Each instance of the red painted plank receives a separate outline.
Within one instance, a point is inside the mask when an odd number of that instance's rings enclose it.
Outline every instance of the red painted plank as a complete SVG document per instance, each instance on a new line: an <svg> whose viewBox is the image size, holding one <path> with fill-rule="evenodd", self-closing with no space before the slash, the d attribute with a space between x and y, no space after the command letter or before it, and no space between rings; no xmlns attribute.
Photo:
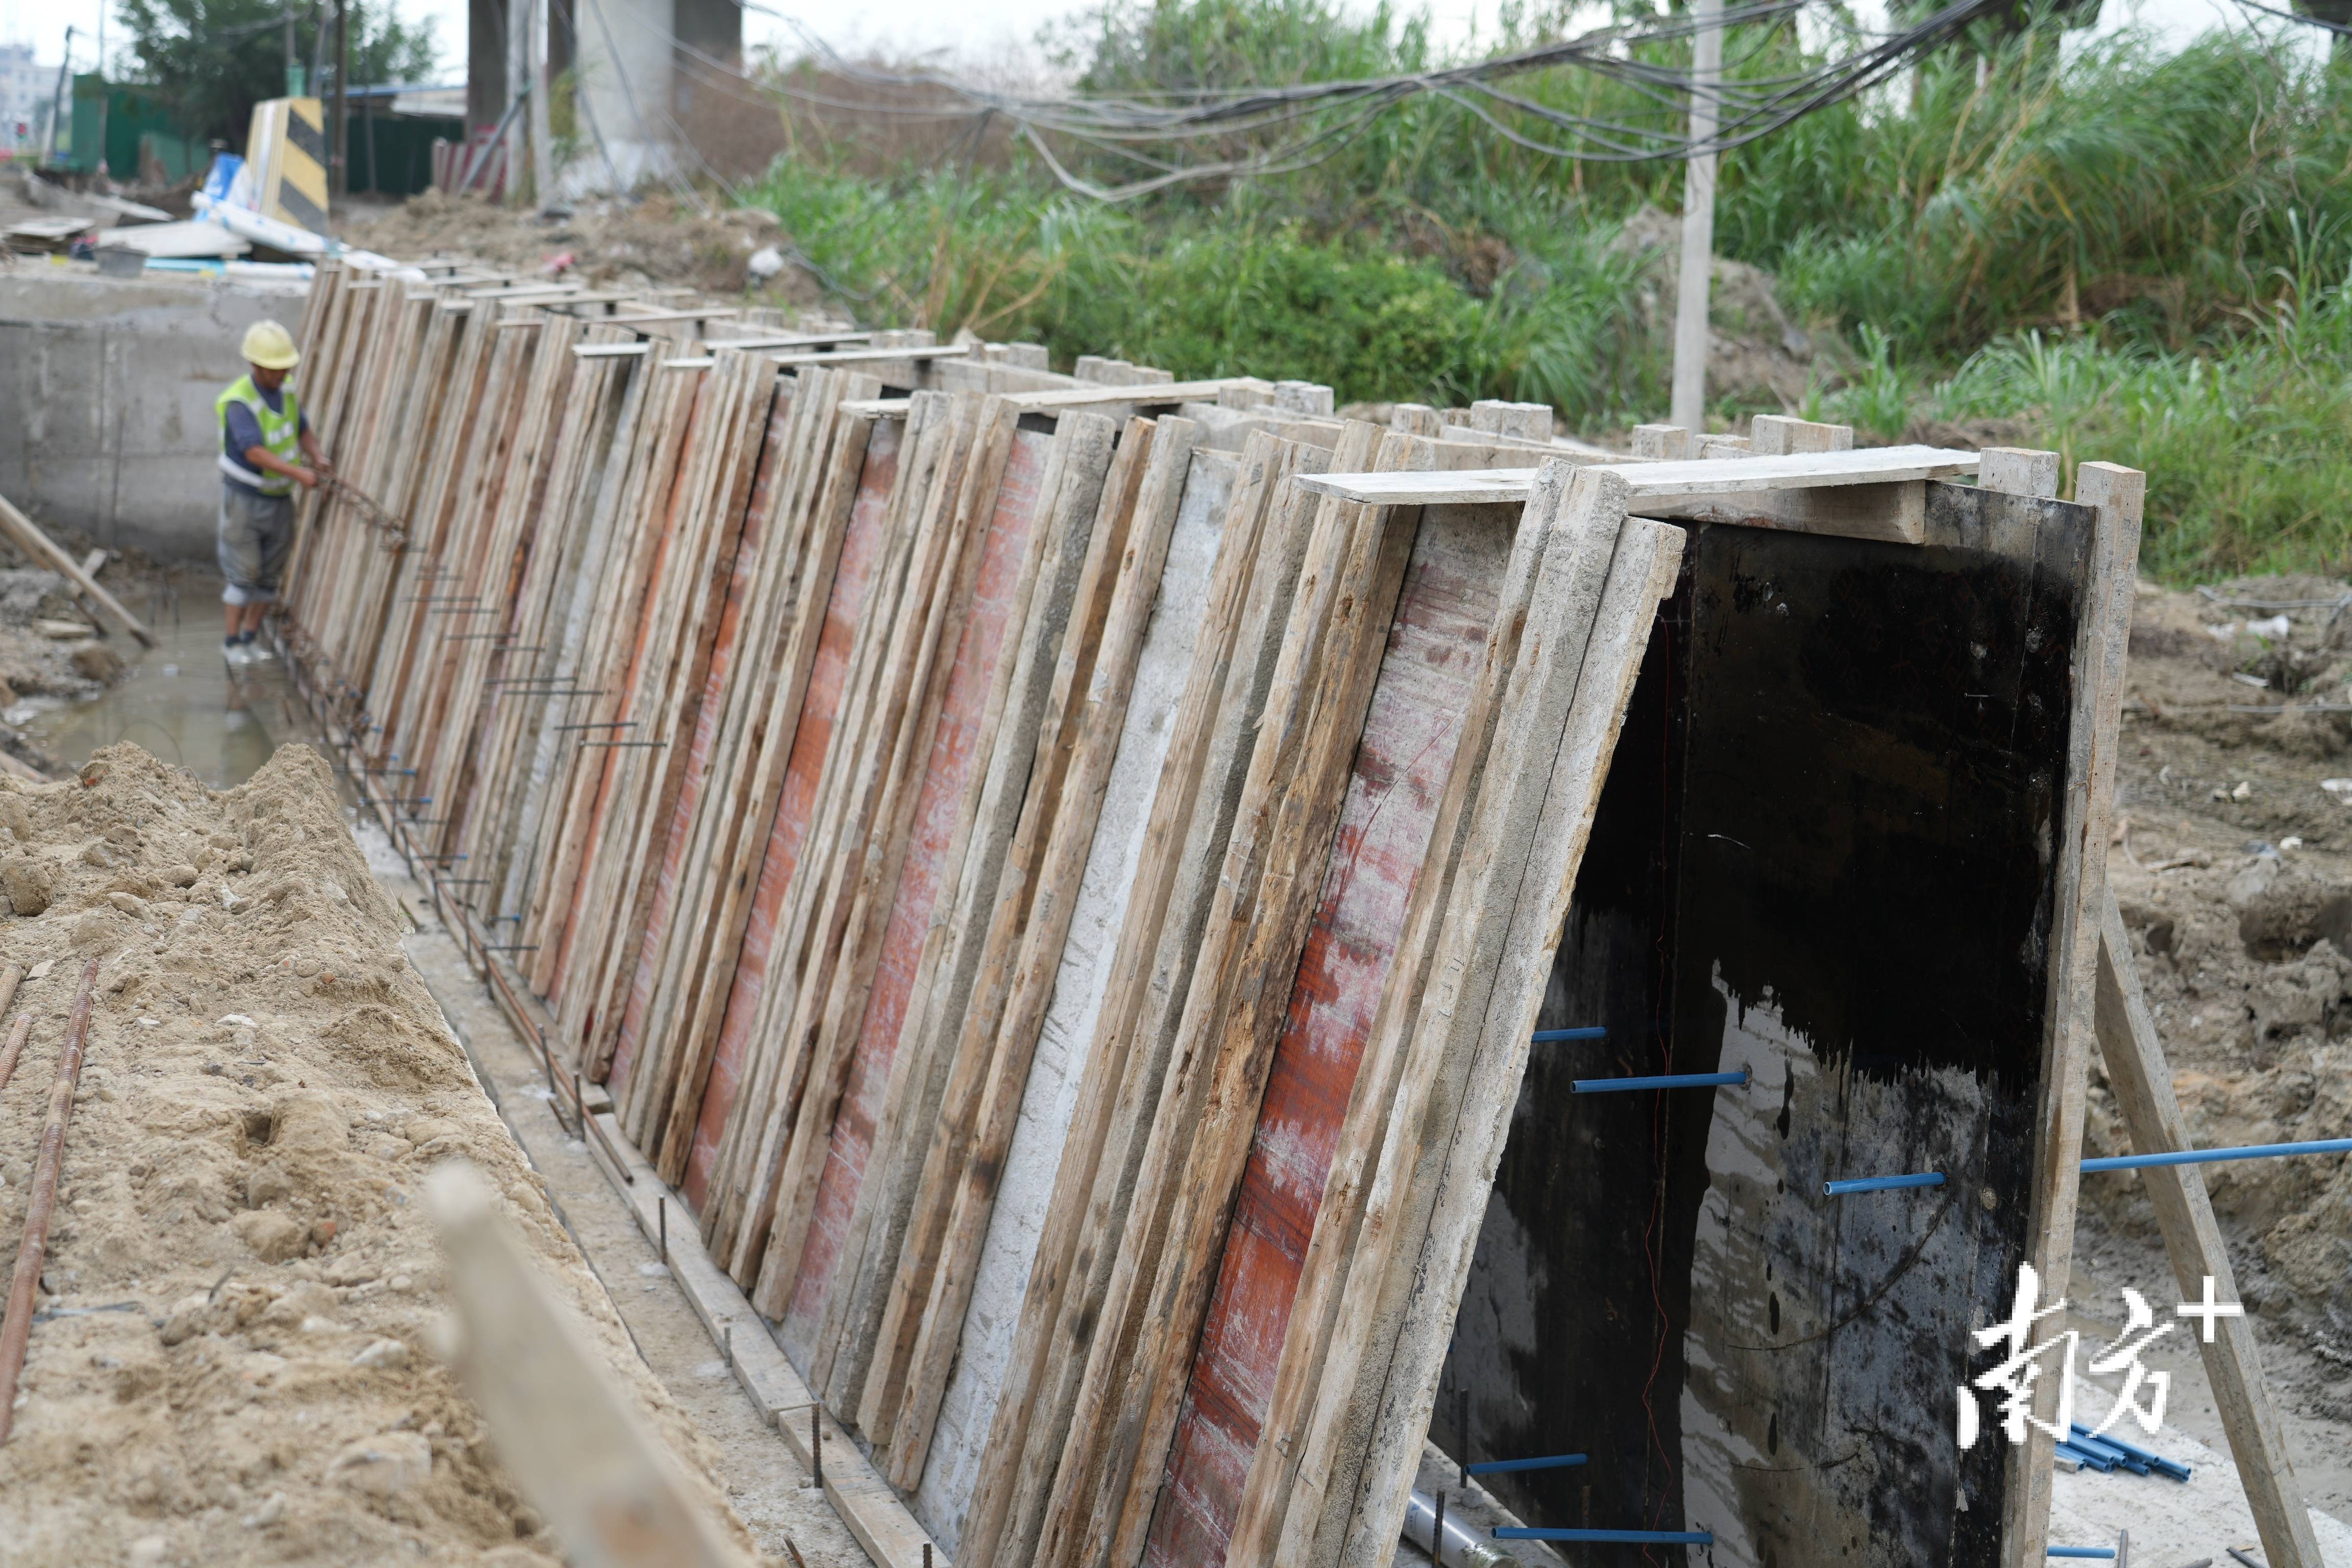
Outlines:
<svg viewBox="0 0 2352 1568"><path fill-rule="evenodd" d="M698 1215L708 1196L712 1167L736 1090L774 937L774 922L793 874L840 705L849 655L883 541L884 523L904 425L889 419L872 426L856 495L845 534L786 767L700 1109L684 1185L685 1198Z"/></svg>
<svg viewBox="0 0 2352 1568"><path fill-rule="evenodd" d="M1146 1556L1154 1568L1209 1568L1222 1563L1273 1385L1307 1245L1359 1064L1398 942L1482 661L1509 545L1507 531L1473 514L1434 509L1418 533L1360 744L1316 917L1296 976L1283 1037L1273 1058L1252 1147L1171 1452Z"/></svg>
<svg viewBox="0 0 2352 1568"><path fill-rule="evenodd" d="M959 640L919 795L910 840L897 885L846 1085L829 1137L827 1156L786 1315L787 1334L814 1335L856 1203L915 979L940 895L958 869L946 864L971 777L979 763L979 728L1011 627L1012 600L1031 536L1049 436L1023 430L1014 436L976 574L972 602Z"/></svg>
<svg viewBox="0 0 2352 1568"><path fill-rule="evenodd" d="M789 383L775 396L751 494L747 503L739 547L713 647L697 724L690 742L688 764L666 840L665 852L609 1074L616 1089L625 1086L649 1006L677 897L677 884L734 664L735 648L747 600L760 561L773 486L782 468L784 437L794 395Z"/></svg>

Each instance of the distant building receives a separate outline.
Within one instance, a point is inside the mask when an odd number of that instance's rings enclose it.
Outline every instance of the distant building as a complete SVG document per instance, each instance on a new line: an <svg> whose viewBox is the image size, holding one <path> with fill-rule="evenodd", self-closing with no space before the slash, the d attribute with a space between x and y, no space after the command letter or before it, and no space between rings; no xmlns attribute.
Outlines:
<svg viewBox="0 0 2352 1568"><path fill-rule="evenodd" d="M58 81L57 66L37 64L30 44L0 45L0 160L39 157L46 150Z"/></svg>

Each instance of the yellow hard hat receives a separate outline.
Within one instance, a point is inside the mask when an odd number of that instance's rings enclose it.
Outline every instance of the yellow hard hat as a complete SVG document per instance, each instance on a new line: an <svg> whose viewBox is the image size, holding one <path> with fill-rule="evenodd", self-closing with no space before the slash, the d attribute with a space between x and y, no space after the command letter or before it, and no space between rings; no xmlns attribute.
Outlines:
<svg viewBox="0 0 2352 1568"><path fill-rule="evenodd" d="M283 326L274 321L263 320L249 327L244 336L241 347L242 357L250 363L266 369L290 370L299 363L300 356L290 335Z"/></svg>

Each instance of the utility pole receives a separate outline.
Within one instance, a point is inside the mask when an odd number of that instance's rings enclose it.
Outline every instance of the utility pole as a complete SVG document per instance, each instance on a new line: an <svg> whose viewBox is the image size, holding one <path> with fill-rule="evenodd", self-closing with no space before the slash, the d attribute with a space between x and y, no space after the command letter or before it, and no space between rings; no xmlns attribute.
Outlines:
<svg viewBox="0 0 2352 1568"><path fill-rule="evenodd" d="M551 64L548 0L509 0L527 6L531 23L530 132L533 174L532 196L538 207L543 210L555 201L552 163Z"/></svg>
<svg viewBox="0 0 2352 1568"><path fill-rule="evenodd" d="M1696 0L1689 136L1695 151L1686 157L1670 421L1696 434L1704 429L1712 254L1712 235L1717 165L1717 153L1708 147L1717 134L1718 107L1713 89L1720 78L1722 0Z"/></svg>
<svg viewBox="0 0 2352 1568"><path fill-rule="evenodd" d="M349 24L350 0L336 0L335 21L335 68L331 148L331 192L336 199L349 197L349 107L348 79L350 70Z"/></svg>
<svg viewBox="0 0 2352 1568"><path fill-rule="evenodd" d="M46 162L54 165L57 160L60 134L70 135L68 89L69 85L72 40L76 29L68 24L65 33L64 48L57 87L54 93Z"/></svg>
<svg viewBox="0 0 2352 1568"><path fill-rule="evenodd" d="M290 98L302 96L304 85L297 44L295 17L291 0L288 0L284 12L284 37L286 95Z"/></svg>
<svg viewBox="0 0 2352 1568"><path fill-rule="evenodd" d="M524 115L510 112L523 105L523 99L530 89L530 53L532 7L530 0L506 0L505 91L509 111L509 123L503 153L507 205L520 208L526 201L524 169Z"/></svg>

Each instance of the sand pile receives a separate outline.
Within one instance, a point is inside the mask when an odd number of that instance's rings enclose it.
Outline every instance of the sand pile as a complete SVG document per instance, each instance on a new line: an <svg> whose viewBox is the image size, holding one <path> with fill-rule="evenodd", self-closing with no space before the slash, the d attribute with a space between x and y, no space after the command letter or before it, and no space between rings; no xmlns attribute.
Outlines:
<svg viewBox="0 0 2352 1568"><path fill-rule="evenodd" d="M749 1541L711 1483L711 1453L636 1358L625 1330L486 1098L398 942L404 921L373 880L338 811L328 767L308 748L289 745L246 785L216 795L131 745L104 750L74 782L43 785L0 782L0 955L32 966L18 1005L36 1017L31 1047L0 1101L0 1262L13 1257L50 1076L84 959L101 959L98 997L14 1439L0 1453L0 1560L26 1568L54 1563L431 1563L553 1565L553 1542L509 1482L474 1409L431 1351L443 1299L441 1264L417 1195L427 1166L463 1154L508 1196L510 1219L738 1540Z"/></svg>
<svg viewBox="0 0 2352 1568"><path fill-rule="evenodd" d="M2352 1137L2352 597L2343 584L2314 578L2262 578L2189 595L2141 586L2132 638L2116 834L2108 866L2193 1135L2200 1146ZM2320 1157L2246 1162L2204 1168L2246 1300L2310 1353L2309 1373L2282 1391L2305 1413L2352 1422L2352 1160ZM2084 1179L2086 1215L2148 1246L2159 1245L2137 1177L2108 1174ZM2095 1074L2088 1139L2095 1152L2126 1152L2126 1139L2103 1079Z"/></svg>

